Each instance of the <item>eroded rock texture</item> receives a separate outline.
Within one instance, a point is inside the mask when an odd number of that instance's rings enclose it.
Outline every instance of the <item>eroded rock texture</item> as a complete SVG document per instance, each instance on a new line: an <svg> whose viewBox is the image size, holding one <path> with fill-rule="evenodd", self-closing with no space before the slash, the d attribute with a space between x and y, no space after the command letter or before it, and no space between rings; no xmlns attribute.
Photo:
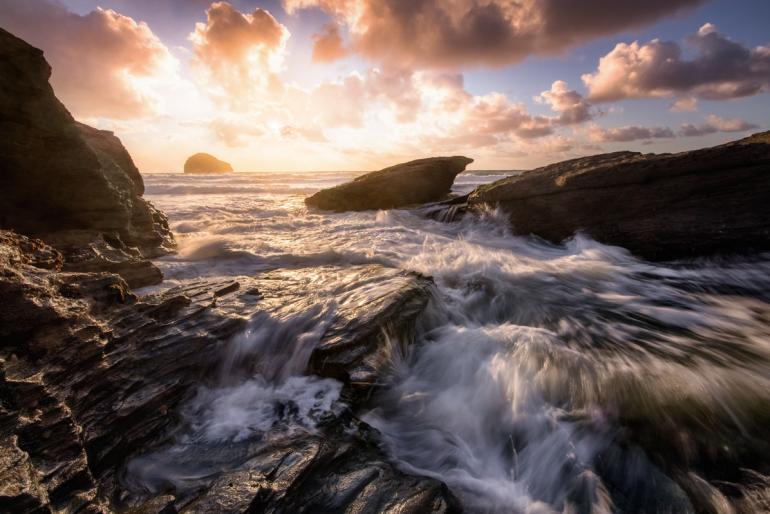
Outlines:
<svg viewBox="0 0 770 514"><path fill-rule="evenodd" d="M336 212L387 209L403 207L442 200L448 195L454 182L455 177L465 169L473 160L466 157L435 157L408 162L363 175L347 183L319 191L304 201L308 206Z"/></svg>
<svg viewBox="0 0 770 514"><path fill-rule="evenodd" d="M764 132L729 144L694 151L662 155L619 152L570 160L543 167L481 187L471 194L468 201L471 208L479 208L485 204L499 206L508 214L513 231L522 234L533 234L554 242L559 242L581 230L602 243L625 247L638 256L654 260L664 260L716 254L745 253L770 249L770 132Z"/></svg>
<svg viewBox="0 0 770 514"><path fill-rule="evenodd" d="M174 242L164 215L141 197L144 188L141 176L127 151L112 133L98 130L76 122L56 97L48 81L51 70L41 51L0 29L0 153L0 188L4 194L0 207L0 227L43 238L64 252L65 266L72 264L72 269L106 269L122 273L121 263L127 263L130 271L124 276L135 286L159 282L159 271L138 273L136 261L166 253L173 248ZM69 258L72 248L81 250L73 260ZM150 270L151 264L146 262L143 269Z"/></svg>
<svg viewBox="0 0 770 514"><path fill-rule="evenodd" d="M429 301L430 279L378 266L326 267L274 271L234 281L211 280L183 284L166 292L137 299L118 275L103 273L72 273L61 271L61 254L39 241L0 230L0 293L5 307L0 311L0 468L0 511L27 512L69 511L90 512L131 509L141 512L244 512L452 512L459 507L444 485L432 479L409 476L394 468L380 449L377 434L353 415L362 387L370 387L387 368L387 355L398 350L392 340L407 344L420 310ZM261 323L277 323L319 307L319 298L336 297L335 304L322 306L329 314L315 354L308 356L313 372L344 380L346 408L328 417L314 431L273 431L258 441L221 447L195 449L195 461L209 461L206 451L226 460L226 465L194 487L180 492L171 487L153 491L133 482L126 465L134 458L173 445L180 405L191 398L198 386L214 381L231 339L248 325L257 330ZM243 366L258 366L263 352L243 361Z"/></svg>

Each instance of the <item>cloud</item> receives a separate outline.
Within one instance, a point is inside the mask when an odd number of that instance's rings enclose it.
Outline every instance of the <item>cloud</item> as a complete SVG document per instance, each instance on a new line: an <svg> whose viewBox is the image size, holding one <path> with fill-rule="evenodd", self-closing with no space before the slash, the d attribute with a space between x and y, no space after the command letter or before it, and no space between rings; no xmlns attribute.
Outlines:
<svg viewBox="0 0 770 514"><path fill-rule="evenodd" d="M512 134L524 139L536 138L548 135L553 132L550 119L543 116L531 116L523 105L518 103L511 103L506 96L499 93L492 93L479 97L473 98L465 116L463 123L473 132L485 134Z"/></svg>
<svg viewBox="0 0 770 514"><path fill-rule="evenodd" d="M642 26L691 6L700 4L702 0L648 0L644 2L619 2L612 0L520 0L516 2L505 0L284 0L284 5L289 14L301 9L317 7L331 14L340 22L347 26L353 49L364 56L382 62L420 68L455 67L470 65L501 66L521 61L529 55L551 55L598 37L617 33L630 28Z"/></svg>
<svg viewBox="0 0 770 514"><path fill-rule="evenodd" d="M211 121L208 126L215 138L223 143L228 147L232 148L245 146L248 144L247 139L259 137L265 134L266 130L257 123L251 121L247 123L239 120L218 118Z"/></svg>
<svg viewBox="0 0 770 514"><path fill-rule="evenodd" d="M408 123L414 121L421 107L422 95L415 73L409 70L387 68L383 69L374 68L362 73L354 72L339 80L323 82L310 91L310 102L307 115L319 117L324 126L338 127L340 126L361 127L368 111L375 110L392 115L396 123Z"/></svg>
<svg viewBox="0 0 770 514"><path fill-rule="evenodd" d="M730 119L721 118L715 115L710 115L706 118L706 122L699 125L687 123L682 125L679 134L685 137L693 137L706 135L721 132L743 132L759 128L759 126L738 118Z"/></svg>
<svg viewBox="0 0 770 514"><path fill-rule="evenodd" d="M341 36L340 37L339 28L336 24L329 24L324 27L323 33L313 35L314 43L312 57L314 62L332 62L344 58L348 53Z"/></svg>
<svg viewBox="0 0 770 514"><path fill-rule="evenodd" d="M157 99L153 93L152 80L174 76L177 63L168 50L145 24L111 10L98 8L83 16L70 12L60 4L45 0L0 0L0 25L33 45L41 48L52 67L52 83L57 95L78 118L105 117L125 119L150 115L156 110Z"/></svg>
<svg viewBox="0 0 770 514"><path fill-rule="evenodd" d="M684 97L676 100L672 103L669 109L672 112L685 112L696 111L698 102L696 98L690 97Z"/></svg>
<svg viewBox="0 0 770 514"><path fill-rule="evenodd" d="M236 105L246 105L254 100L254 96L280 88L281 84L278 75L284 63L286 43L290 35L288 29L277 21L268 11L258 8L250 14L241 13L227 2L213 2L207 11L207 22L196 24L194 32L190 36L196 65L206 71L211 86L222 90L218 93Z"/></svg>
<svg viewBox="0 0 770 514"><path fill-rule="evenodd" d="M535 100L549 104L554 112L559 113L557 122L562 125L570 125L582 123L592 119L591 107L590 103L585 100L581 94L573 90L569 90L567 83L558 79L552 85L550 90L542 92Z"/></svg>
<svg viewBox="0 0 770 514"><path fill-rule="evenodd" d="M713 24L704 24L696 34L687 38L687 42L694 48L697 54L693 60L683 59L682 48L675 42L655 40L641 46L637 41L630 44L620 43L609 53L600 59L598 68L593 74L585 74L582 78L589 91L588 99L596 102L620 100L627 98L651 98L685 96L716 100L750 96L770 89L770 48L761 46L750 50L720 34Z"/></svg>
<svg viewBox="0 0 770 514"><path fill-rule="evenodd" d="M303 139L311 142L322 143L328 142L328 140L320 127L310 125L308 126L301 126L287 125L281 128L281 136L287 139Z"/></svg>
<svg viewBox="0 0 770 514"><path fill-rule="evenodd" d="M740 132L757 129L758 125L750 123L741 119L736 118L730 119L724 119L714 115L709 115L706 122L723 132Z"/></svg>
<svg viewBox="0 0 770 514"><path fill-rule="evenodd" d="M639 140L674 138L675 136L674 132L668 127L653 127L627 126L607 129L597 126L589 128L589 140L596 142L629 142Z"/></svg>

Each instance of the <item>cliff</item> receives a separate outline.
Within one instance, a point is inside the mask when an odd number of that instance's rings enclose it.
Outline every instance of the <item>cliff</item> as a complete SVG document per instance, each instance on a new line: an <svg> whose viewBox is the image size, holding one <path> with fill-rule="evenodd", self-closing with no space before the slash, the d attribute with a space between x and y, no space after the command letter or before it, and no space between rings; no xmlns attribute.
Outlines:
<svg viewBox="0 0 770 514"><path fill-rule="evenodd" d="M0 135L0 184L4 200L0 206L0 227L43 238L64 252L65 267L98 269L101 263L119 273L120 262L128 263L167 253L173 248L174 242L165 217L141 196L144 190L142 179L128 152L114 134L77 123L55 95L49 83L51 70L41 51L0 29ZM158 272L143 278L132 275L133 286L158 281Z"/></svg>

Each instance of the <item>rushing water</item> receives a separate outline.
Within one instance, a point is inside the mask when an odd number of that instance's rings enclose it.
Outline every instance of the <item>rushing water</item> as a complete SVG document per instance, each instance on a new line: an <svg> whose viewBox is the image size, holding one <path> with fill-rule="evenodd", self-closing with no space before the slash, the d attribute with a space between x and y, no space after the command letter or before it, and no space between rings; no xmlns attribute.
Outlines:
<svg viewBox="0 0 770 514"><path fill-rule="evenodd" d="M437 292L421 322L422 336L407 357L394 359L388 387L373 400L371 409L361 417L382 432L386 449L403 470L444 480L469 510L493 512L610 512L629 509L650 512L686 512L691 508L683 489L716 512L731 512L723 495L713 484L748 483L767 485L770 408L770 256L662 265L636 260L625 251L578 236L560 247L510 233L500 213L492 211L445 224L411 210L332 214L308 212L301 199L317 190L352 178L345 172L206 176L146 175L147 197L168 214L181 249L178 254L158 261L170 284L193 277L236 276L282 267L376 263L433 276ZM202 388L183 414L191 426L181 443L236 444L267 429L275 421L274 399L292 397L299 406L290 425L310 430L317 417L338 407L339 383L299 374L329 317L322 297L317 308L297 320L269 323L262 319L234 342L231 354L223 357L223 381L215 388ZM264 357L265 368L247 376L226 372L233 359L255 351ZM181 473L165 458L137 466L146 477L173 479ZM460 175L454 189L461 193L501 175L477 172ZM760 491L751 508L762 509Z"/></svg>

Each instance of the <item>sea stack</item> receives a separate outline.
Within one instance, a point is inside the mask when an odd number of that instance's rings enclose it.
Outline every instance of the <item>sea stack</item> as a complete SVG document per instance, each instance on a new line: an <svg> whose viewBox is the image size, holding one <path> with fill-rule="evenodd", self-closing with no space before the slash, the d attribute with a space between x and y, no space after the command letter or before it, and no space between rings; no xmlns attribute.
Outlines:
<svg viewBox="0 0 770 514"><path fill-rule="evenodd" d="M234 171L230 163L221 160L207 153L197 153L188 158L184 165L184 173L191 174L204 174L225 173L229 173Z"/></svg>
<svg viewBox="0 0 770 514"><path fill-rule="evenodd" d="M449 193L457 175L462 172L474 159L461 156L437 157L416 160L393 166L357 177L352 181L332 188L321 190L305 200L307 206L336 212L387 209L404 207L443 200Z"/></svg>

